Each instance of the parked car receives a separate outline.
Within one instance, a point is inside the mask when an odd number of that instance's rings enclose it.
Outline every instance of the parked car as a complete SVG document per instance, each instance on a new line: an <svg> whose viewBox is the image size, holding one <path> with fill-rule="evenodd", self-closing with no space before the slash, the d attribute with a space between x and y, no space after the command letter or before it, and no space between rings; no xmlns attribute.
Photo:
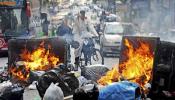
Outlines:
<svg viewBox="0 0 175 100"><path fill-rule="evenodd" d="M100 49L104 57L105 56L107 56L105 55L109 53L112 54L118 54L120 51L120 46L123 34L124 29L123 28L122 24L118 22L106 22L104 26L104 30L99 34L101 34L100 39Z"/></svg>

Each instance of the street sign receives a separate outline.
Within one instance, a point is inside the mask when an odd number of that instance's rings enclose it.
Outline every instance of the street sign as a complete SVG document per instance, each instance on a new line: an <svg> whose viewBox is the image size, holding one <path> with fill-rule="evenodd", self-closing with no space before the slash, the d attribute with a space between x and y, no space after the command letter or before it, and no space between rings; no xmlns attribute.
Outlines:
<svg viewBox="0 0 175 100"><path fill-rule="evenodd" d="M24 0L0 0L0 8L19 8L24 7L23 2L24 4Z"/></svg>

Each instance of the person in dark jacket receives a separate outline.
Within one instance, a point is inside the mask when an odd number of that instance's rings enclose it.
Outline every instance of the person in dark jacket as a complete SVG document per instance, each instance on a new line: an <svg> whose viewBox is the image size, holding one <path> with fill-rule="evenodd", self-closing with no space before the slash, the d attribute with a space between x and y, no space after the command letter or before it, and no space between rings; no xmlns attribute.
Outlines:
<svg viewBox="0 0 175 100"><path fill-rule="evenodd" d="M45 18L43 23L42 24L42 30L44 34L44 36L48 36L48 30L50 22L46 19L48 18Z"/></svg>
<svg viewBox="0 0 175 100"><path fill-rule="evenodd" d="M106 21L106 12L104 11L102 11L102 13L100 17L100 22L105 21Z"/></svg>
<svg viewBox="0 0 175 100"><path fill-rule="evenodd" d="M62 38L69 44L68 49L68 55L67 59L68 57L68 62L71 62L70 58L71 60L70 49L71 47L70 46L73 40L72 30L69 26L68 24L68 20L66 16L65 18L61 24L58 28L56 33L57 35L58 36Z"/></svg>
<svg viewBox="0 0 175 100"><path fill-rule="evenodd" d="M62 37L64 39L69 43L71 42L73 38L72 35L72 29L69 27L67 18L66 17L58 28L56 33L58 37L59 36Z"/></svg>

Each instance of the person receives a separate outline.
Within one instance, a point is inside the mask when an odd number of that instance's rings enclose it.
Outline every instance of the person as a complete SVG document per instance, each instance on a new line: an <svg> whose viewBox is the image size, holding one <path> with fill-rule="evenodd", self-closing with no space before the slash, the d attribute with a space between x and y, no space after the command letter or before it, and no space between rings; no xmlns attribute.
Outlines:
<svg viewBox="0 0 175 100"><path fill-rule="evenodd" d="M72 34L72 30L69 26L68 23L68 19L66 16L62 23L58 28L56 33L57 35L58 36L64 39L68 44L68 52L67 59L68 57L68 62L71 62L71 58L70 49L71 51L70 47L71 49L70 45L73 39Z"/></svg>
<svg viewBox="0 0 175 100"><path fill-rule="evenodd" d="M102 11L102 13L100 17L100 22L102 22L106 20L106 12L104 11Z"/></svg>
<svg viewBox="0 0 175 100"><path fill-rule="evenodd" d="M62 37L64 39L70 44L70 43L72 40L72 30L68 24L68 20L66 16L65 18L61 24L58 28L56 33L58 37L59 36Z"/></svg>
<svg viewBox="0 0 175 100"><path fill-rule="evenodd" d="M75 57L75 64L76 68L78 68L79 64L79 61L81 54L83 43L84 38L89 38L87 37L91 38L94 34L94 36L97 36L97 33L95 29L91 23L90 22L85 15L85 11L83 10L81 10L79 14L75 20L74 27L73 25L73 29L74 41L75 39L78 43L79 41L79 47L75 49L75 53L74 51ZM79 69L75 69L77 70Z"/></svg>
<svg viewBox="0 0 175 100"><path fill-rule="evenodd" d="M17 30L17 26L18 22L16 15L15 16L14 12L12 12L12 19L13 23L12 24L12 28L13 30Z"/></svg>
<svg viewBox="0 0 175 100"><path fill-rule="evenodd" d="M47 20L47 16L44 20L44 22L42 24L42 30L44 34L44 36L48 36L48 30L50 22Z"/></svg>

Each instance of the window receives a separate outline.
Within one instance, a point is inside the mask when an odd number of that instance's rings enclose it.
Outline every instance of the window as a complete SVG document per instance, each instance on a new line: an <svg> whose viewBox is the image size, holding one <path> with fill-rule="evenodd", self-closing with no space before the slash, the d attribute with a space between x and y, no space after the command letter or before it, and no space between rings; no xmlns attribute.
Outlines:
<svg viewBox="0 0 175 100"><path fill-rule="evenodd" d="M21 12L23 11L21 9L17 9L11 10L13 9L9 10L5 9L4 10L0 10L0 17L1 23L0 21L1 30L4 35L9 36L9 35L12 36L12 35L17 36L24 33L24 31L28 30L27 29L27 23L28 25L26 17L22 15L25 15L25 12Z"/></svg>
<svg viewBox="0 0 175 100"><path fill-rule="evenodd" d="M123 28L121 24L107 24L106 26L105 33L108 34L112 34L110 35L115 34L123 34Z"/></svg>

